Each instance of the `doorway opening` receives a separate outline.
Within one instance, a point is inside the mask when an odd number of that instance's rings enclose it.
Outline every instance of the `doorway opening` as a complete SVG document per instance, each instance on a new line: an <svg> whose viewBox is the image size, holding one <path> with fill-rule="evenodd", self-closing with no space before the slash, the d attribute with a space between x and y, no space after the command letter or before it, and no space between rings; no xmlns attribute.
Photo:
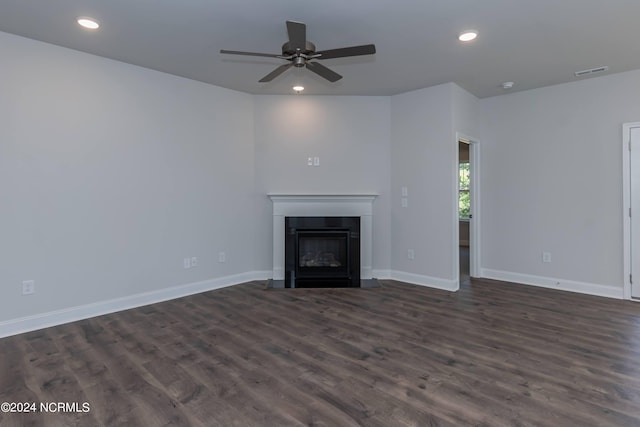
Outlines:
<svg viewBox="0 0 640 427"><path fill-rule="evenodd" d="M455 186L456 212L455 242L454 246L455 250L456 268L455 274L460 286L470 285L472 277L479 277L480 255L479 251L480 245L479 217L480 213L479 158L479 146L477 140L457 133L456 138L457 149Z"/></svg>
<svg viewBox="0 0 640 427"><path fill-rule="evenodd" d="M461 286L470 283L470 220L472 219L471 206L471 197L470 186L471 182L470 169L470 143L458 141L458 217L459 241L458 245L459 249L459 271L460 276L459 280Z"/></svg>

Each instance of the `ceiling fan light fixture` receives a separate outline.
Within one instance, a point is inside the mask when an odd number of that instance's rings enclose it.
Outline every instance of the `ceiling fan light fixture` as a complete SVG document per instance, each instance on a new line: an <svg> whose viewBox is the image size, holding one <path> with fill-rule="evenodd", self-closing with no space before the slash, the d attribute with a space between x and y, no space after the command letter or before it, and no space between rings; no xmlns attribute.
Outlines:
<svg viewBox="0 0 640 427"><path fill-rule="evenodd" d="M79 25L87 29L94 30L98 29L100 27L100 23L96 19L84 16L76 18L76 21Z"/></svg>
<svg viewBox="0 0 640 427"><path fill-rule="evenodd" d="M472 41L476 39L478 35L478 32L474 30L467 30L459 34L458 39L459 41L464 42L468 42Z"/></svg>

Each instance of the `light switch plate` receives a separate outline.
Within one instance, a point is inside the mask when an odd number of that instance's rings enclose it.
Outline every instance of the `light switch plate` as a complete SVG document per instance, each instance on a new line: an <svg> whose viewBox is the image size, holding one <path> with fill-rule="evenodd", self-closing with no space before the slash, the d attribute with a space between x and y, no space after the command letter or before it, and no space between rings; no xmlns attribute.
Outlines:
<svg viewBox="0 0 640 427"><path fill-rule="evenodd" d="M35 293L35 281L33 280L26 280L22 282L22 291L23 295L29 295Z"/></svg>

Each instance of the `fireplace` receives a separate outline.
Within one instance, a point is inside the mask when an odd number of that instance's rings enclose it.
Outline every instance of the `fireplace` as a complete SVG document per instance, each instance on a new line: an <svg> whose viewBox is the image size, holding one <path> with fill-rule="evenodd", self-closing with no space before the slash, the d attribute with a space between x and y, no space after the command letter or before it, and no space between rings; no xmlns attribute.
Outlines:
<svg viewBox="0 0 640 427"><path fill-rule="evenodd" d="M272 279L267 286L271 288L285 288L285 276L288 276L289 286L291 286L291 275L290 264L285 262L285 243L288 235L285 225L285 218L298 217L359 217L359 229L354 230L359 234L359 245L351 243L349 249L352 256L356 256L355 249L359 252L360 257L349 265L352 279L358 274L360 278L360 287L377 287L377 281L373 280L372 268L373 256L373 204L377 196L373 194L285 194L271 193L267 195L273 203L273 272ZM333 287L340 280L331 280ZM321 283L317 280L306 283Z"/></svg>
<svg viewBox="0 0 640 427"><path fill-rule="evenodd" d="M308 287L360 287L360 217L285 217L285 287L289 288Z"/></svg>

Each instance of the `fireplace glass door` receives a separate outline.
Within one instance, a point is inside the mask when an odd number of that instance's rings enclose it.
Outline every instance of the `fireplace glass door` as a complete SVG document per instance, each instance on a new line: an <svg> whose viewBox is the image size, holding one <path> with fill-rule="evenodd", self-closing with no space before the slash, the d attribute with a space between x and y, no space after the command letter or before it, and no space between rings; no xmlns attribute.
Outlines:
<svg viewBox="0 0 640 427"><path fill-rule="evenodd" d="M298 257L296 277L301 278L330 277L348 277L349 273L349 232L345 230L327 230L323 231L297 231L297 259Z"/></svg>

